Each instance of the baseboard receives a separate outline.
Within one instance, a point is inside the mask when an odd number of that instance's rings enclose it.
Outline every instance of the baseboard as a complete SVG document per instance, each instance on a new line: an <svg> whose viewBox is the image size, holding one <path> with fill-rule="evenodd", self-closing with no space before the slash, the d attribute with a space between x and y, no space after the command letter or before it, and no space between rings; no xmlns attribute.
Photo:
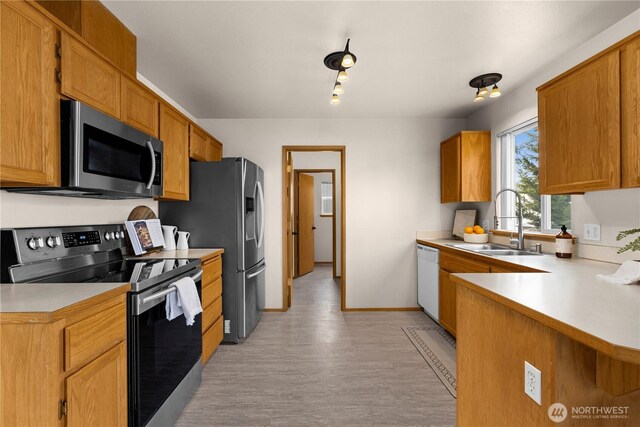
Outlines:
<svg viewBox="0 0 640 427"><path fill-rule="evenodd" d="M287 311L287 310L280 308L266 308L262 311L265 312L283 312Z"/></svg>
<svg viewBox="0 0 640 427"><path fill-rule="evenodd" d="M422 311L422 307L372 307L368 308L346 308L342 311L353 312L361 312L384 311Z"/></svg>

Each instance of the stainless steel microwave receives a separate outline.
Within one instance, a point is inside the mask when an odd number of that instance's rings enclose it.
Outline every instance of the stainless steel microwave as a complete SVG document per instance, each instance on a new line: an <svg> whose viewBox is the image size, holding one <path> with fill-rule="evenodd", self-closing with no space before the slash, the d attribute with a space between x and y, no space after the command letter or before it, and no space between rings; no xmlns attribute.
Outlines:
<svg viewBox="0 0 640 427"><path fill-rule="evenodd" d="M163 142L78 101L62 100L61 105L61 187L13 188L6 190L24 193L92 198L115 199L149 198L163 195L162 167L163 163Z"/></svg>

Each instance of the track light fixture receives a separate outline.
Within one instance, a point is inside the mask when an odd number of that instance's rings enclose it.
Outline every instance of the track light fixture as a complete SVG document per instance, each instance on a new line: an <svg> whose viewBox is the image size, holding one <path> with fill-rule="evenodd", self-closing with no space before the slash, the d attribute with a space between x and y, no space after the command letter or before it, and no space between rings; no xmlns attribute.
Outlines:
<svg viewBox="0 0 640 427"><path fill-rule="evenodd" d="M476 95L473 102L480 102L484 101L486 95L489 94L489 97L493 98L498 97L501 95L500 89L498 88L497 83L502 79L502 75L498 73L488 73L476 77L472 79L469 83L470 86L477 89ZM487 87L494 85L490 93Z"/></svg>
<svg viewBox="0 0 640 427"><path fill-rule="evenodd" d="M357 59L353 53L349 51L349 47L350 39L348 39L344 50L342 51L334 52L328 55L324 59L324 63L327 68L338 71L338 73L334 84L333 93L331 100L331 105L336 105L340 103L340 100L338 96L344 93L344 89L342 83L348 80L347 69L351 68L356 63Z"/></svg>

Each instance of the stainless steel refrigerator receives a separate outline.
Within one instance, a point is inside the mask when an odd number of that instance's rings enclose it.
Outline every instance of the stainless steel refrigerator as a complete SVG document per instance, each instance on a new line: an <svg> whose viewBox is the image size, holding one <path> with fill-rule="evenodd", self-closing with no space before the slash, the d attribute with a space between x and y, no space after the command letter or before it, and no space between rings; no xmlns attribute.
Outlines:
<svg viewBox="0 0 640 427"><path fill-rule="evenodd" d="M224 342L238 343L244 341L253 330L261 318L265 303L265 283L264 234L265 221L264 214L263 169L245 158L225 158L218 162L190 162L190 200L186 202L160 202L159 215L162 223L175 226L191 233L189 245L194 248L224 248L222 281L223 285L222 295L224 322Z"/></svg>

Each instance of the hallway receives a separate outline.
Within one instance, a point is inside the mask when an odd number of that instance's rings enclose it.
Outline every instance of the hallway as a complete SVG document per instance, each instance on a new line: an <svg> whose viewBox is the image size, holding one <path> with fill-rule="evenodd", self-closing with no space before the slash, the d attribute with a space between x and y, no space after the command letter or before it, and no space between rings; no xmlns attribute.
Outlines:
<svg viewBox="0 0 640 427"><path fill-rule="evenodd" d="M451 426L455 424L455 401L448 392L401 329L402 326L428 326L432 322L423 312L340 312L340 283L333 280L331 266L316 266L315 271L294 281L292 309L285 313L266 313L254 332L243 345L222 345L204 368L202 384L178 421L176 426L227 425L398 425Z"/></svg>

